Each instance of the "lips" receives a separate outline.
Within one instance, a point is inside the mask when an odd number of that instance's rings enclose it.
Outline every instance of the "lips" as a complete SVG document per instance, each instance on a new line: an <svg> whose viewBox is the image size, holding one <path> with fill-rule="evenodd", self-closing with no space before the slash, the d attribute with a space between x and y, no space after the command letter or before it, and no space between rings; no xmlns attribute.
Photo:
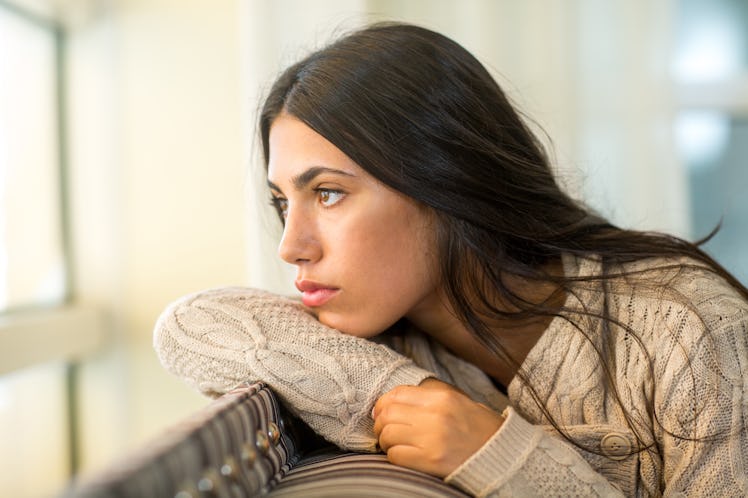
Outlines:
<svg viewBox="0 0 748 498"><path fill-rule="evenodd" d="M303 304L309 307L318 307L323 305L335 297L340 291L340 289L308 280L301 280L295 282L297 289L302 292L302 300Z"/></svg>

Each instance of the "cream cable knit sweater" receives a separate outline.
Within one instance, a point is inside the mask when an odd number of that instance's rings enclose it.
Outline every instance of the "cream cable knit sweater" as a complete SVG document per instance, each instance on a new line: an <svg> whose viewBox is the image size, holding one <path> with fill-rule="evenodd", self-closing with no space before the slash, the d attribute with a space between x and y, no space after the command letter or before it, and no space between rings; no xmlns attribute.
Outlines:
<svg viewBox="0 0 748 498"><path fill-rule="evenodd" d="M638 340L621 327L612 327L606 346L600 339L603 329L598 319L574 317L587 338L561 317L554 320L522 364L538 394L564 432L590 451L581 450L559 436L533 401L528 388L515 378L508 388L508 401L480 370L456 357L418 332L384 338L392 347L345 335L322 326L295 301L257 290L234 288L211 290L188 296L171 305L160 317L155 330L155 347L164 366L206 394L217 395L246 380L261 380L269 384L291 410L327 439L347 449L370 451L375 449L370 410L377 397L398 384L415 384L432 375L459 386L477 400L504 412L506 420L500 430L477 452L445 480L476 496L748 496L748 304L720 279L703 270L657 271L655 285L646 286L633 277L617 279L609 288L607 307L618 322L637 332ZM566 306L599 311L604 303L597 284L581 284ZM631 416L628 425L606 381L595 348L606 354L620 398ZM590 275L601 271L596 261L564 259L566 275ZM635 433L651 447L638 454ZM643 262L627 269L646 269Z"/></svg>

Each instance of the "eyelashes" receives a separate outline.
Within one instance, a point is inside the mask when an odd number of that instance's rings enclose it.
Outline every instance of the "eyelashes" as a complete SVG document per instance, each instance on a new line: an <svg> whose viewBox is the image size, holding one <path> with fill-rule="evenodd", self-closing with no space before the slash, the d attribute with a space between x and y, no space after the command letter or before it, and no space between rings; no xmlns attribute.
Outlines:
<svg viewBox="0 0 748 498"><path fill-rule="evenodd" d="M288 203L287 199L271 196L269 204L275 208L277 213L281 220L285 220L287 216L288 207Z"/></svg>
<svg viewBox="0 0 748 498"><path fill-rule="evenodd" d="M314 189L318 203L325 209L332 208L343 200L347 194L340 190L319 187L319 188ZM289 201L285 198L271 195L269 204L275 208L280 218L283 220L288 216Z"/></svg>
<svg viewBox="0 0 748 498"><path fill-rule="evenodd" d="M324 188L319 188L314 190L316 191L321 204L325 207L332 207L343 199L345 195L345 193L339 190L330 189Z"/></svg>

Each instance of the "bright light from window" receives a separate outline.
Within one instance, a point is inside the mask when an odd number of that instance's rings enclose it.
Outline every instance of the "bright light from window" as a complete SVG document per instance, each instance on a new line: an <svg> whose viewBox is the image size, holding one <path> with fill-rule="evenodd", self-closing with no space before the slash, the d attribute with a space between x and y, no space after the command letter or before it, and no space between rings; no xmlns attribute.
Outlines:
<svg viewBox="0 0 748 498"><path fill-rule="evenodd" d="M718 111L699 111L693 110L681 112L676 118L674 128L676 145L685 163L692 169L701 169L708 168L717 162L728 145L730 129L730 117Z"/></svg>
<svg viewBox="0 0 748 498"><path fill-rule="evenodd" d="M672 73L675 80L681 83L703 83L723 80L737 73L744 61L745 39L744 13L741 7L730 1L721 0L684 0L682 4L678 41L672 67Z"/></svg>
<svg viewBox="0 0 748 498"><path fill-rule="evenodd" d="M697 83L723 80L738 71L741 59L738 49L738 38L729 24L724 22L716 22L702 26L692 35L675 59L673 69L675 80L684 83Z"/></svg>
<svg viewBox="0 0 748 498"><path fill-rule="evenodd" d="M62 243L56 82L55 43L54 31L7 10L0 9L0 311L10 308L59 303L65 296L64 261Z"/></svg>

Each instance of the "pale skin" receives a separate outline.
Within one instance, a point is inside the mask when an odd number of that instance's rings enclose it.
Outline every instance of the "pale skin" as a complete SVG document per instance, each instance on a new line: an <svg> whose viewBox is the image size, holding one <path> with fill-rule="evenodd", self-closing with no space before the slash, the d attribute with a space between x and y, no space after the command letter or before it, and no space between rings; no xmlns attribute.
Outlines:
<svg viewBox="0 0 748 498"><path fill-rule="evenodd" d="M513 366L501 362L471 334L450 309L438 279L433 213L424 206L379 182L336 147L301 121L287 114L280 114L271 125L269 144L268 182L274 202L284 220L284 232L279 248L280 257L297 268L297 285L304 291L304 298L322 323L351 335L367 338L373 337L403 317L461 357L469 361L506 386L516 374ZM374 428L380 446L391 462L441 477L447 476L479 449L502 426L502 416L447 384L433 378L424 380L419 386L400 386L381 396L373 408ZM537 320L510 327L494 326L510 354L521 362L546 328L547 321ZM516 285L524 296L539 302L550 296L554 289L516 281ZM322 288L325 296L321 301L313 297L316 288Z"/></svg>

